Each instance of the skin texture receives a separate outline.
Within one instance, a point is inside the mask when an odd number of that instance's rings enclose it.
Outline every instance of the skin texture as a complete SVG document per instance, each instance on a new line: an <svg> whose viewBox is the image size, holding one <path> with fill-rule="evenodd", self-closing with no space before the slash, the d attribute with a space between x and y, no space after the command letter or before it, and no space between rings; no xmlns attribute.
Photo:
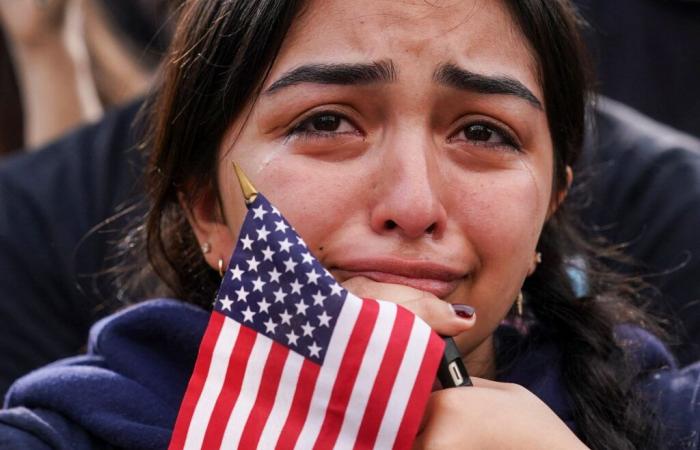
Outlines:
<svg viewBox="0 0 700 450"><path fill-rule="evenodd" d="M189 210L189 218L200 243L209 242L213 250L204 256L213 268L230 257L245 208L231 164L234 159L295 227L318 259L352 292L405 304L440 333L454 336L472 375L493 377L493 332L512 306L526 276L535 270L536 243L545 221L564 194L552 192L553 153L545 112L519 96L465 91L434 82L434 72L447 62L480 75L509 77L520 82L543 104L542 90L537 81L535 60L503 4L484 0L445 3L335 0L312 2L291 29L259 97L249 106L249 114L233 123L221 147L218 177L219 203L215 194L203 195ZM507 406L503 421L526 421L513 429L535 432L545 426L557 430L547 448L576 448L582 445L546 406L524 389L490 381L488 386L434 392L417 448L455 448L455 442L469 442L482 448L508 448L497 426L464 436L457 430L446 440L441 431L470 420L478 422ZM304 64L374 63L391 61L395 72L393 81L354 85L303 83L264 93L282 75ZM447 304L467 304L476 308L478 319L458 318ZM333 131L318 132L325 122L307 119L318 112L335 117ZM515 434L511 445L527 443L527 436ZM491 131L474 133L473 124L485 124ZM476 405L465 412L464 404Z"/></svg>

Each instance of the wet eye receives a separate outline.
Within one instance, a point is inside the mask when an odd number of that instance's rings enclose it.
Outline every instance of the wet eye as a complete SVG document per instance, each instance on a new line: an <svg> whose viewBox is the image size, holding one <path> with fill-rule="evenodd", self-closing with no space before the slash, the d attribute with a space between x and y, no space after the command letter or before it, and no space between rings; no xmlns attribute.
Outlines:
<svg viewBox="0 0 700 450"><path fill-rule="evenodd" d="M468 140L488 142L493 140L494 136L494 131L487 127L483 125L471 125L464 129L465 136ZM496 141L498 138L496 135Z"/></svg>
<svg viewBox="0 0 700 450"><path fill-rule="evenodd" d="M491 147L508 147L519 150L519 146L516 139L507 132L494 125L479 123L474 123L465 126L456 134L453 140L462 140L479 145Z"/></svg>
<svg viewBox="0 0 700 450"><path fill-rule="evenodd" d="M310 117L304 120L295 127L290 134L320 135L324 136L347 133L353 133L358 131L349 121L339 114L324 112Z"/></svg>

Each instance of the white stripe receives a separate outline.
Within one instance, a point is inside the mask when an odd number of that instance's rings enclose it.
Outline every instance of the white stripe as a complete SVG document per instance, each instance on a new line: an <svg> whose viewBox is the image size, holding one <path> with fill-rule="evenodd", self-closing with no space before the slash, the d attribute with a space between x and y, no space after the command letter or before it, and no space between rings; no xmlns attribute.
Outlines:
<svg viewBox="0 0 700 450"><path fill-rule="evenodd" d="M251 410L255 402L260 385L262 376L269 354L272 343L272 340L263 334L257 333L255 342L249 356L239 395L230 414L223 437L221 447L225 449L237 448L244 428Z"/></svg>
<svg viewBox="0 0 700 450"><path fill-rule="evenodd" d="M411 393L425 354L426 348L430 338L431 330L427 324L417 317L414 320L409 340L396 377L375 444L374 449L388 449L392 448Z"/></svg>
<svg viewBox="0 0 700 450"><path fill-rule="evenodd" d="M315 441L319 434L326 412L327 406L344 353L362 305L362 300L348 293L340 313L328 347L324 362L319 373L312 397L308 414L295 448L305 450L312 448Z"/></svg>
<svg viewBox="0 0 700 450"><path fill-rule="evenodd" d="M288 355L279 381L279 385L275 399L267 421L263 430L258 444L258 448L265 449L271 449L275 447L285 421L290 409L299 380L299 375L305 358L296 352L290 351Z"/></svg>
<svg viewBox="0 0 700 450"><path fill-rule="evenodd" d="M208 426L209 420L222 387L229 362L240 328L240 324L226 317L224 321L212 354L212 358L202 392L197 402L187 434L184 450L197 450L201 449L205 433Z"/></svg>
<svg viewBox="0 0 700 450"><path fill-rule="evenodd" d="M354 443L359 427L364 416L368 401L378 372L381 366L396 316L397 309L395 304L384 301L379 301L379 309L376 323L369 341L358 375L349 400L341 429L334 448L347 448L350 444Z"/></svg>

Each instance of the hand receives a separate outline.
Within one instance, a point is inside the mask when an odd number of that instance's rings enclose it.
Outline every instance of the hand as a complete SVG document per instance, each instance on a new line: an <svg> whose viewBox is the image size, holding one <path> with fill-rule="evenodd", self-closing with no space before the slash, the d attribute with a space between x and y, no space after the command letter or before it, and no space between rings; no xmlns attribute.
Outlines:
<svg viewBox="0 0 700 450"><path fill-rule="evenodd" d="M61 39L61 34L63 30L67 0L0 0L0 20L8 38L15 46L30 47L40 45Z"/></svg>
<svg viewBox="0 0 700 450"><path fill-rule="evenodd" d="M429 293L406 286L376 282L364 277L354 277L340 284L348 290L357 296L386 300L401 305L418 316L440 335L447 336L454 336L472 328L475 323L476 315L468 319L462 318L456 314L450 304Z"/></svg>
<svg viewBox="0 0 700 450"><path fill-rule="evenodd" d="M583 449L587 448L556 415L552 410L532 393L519 385L491 381L472 377L474 387L452 388L433 392L429 400L420 430L413 447L414 450L497 449Z"/></svg>

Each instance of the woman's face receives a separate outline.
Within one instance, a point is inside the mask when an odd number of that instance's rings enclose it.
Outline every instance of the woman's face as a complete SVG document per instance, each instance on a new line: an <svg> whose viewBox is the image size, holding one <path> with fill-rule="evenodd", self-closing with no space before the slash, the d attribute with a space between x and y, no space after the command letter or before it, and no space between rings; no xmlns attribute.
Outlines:
<svg viewBox="0 0 700 450"><path fill-rule="evenodd" d="M295 227L317 257L341 282L359 276L370 290L373 282L403 284L434 294L449 303L474 305L478 318L475 327L457 339L464 353L469 353L485 342L511 307L527 274L533 267L537 240L552 203L553 152L534 60L527 43L502 3L489 0L446 2L354 0L313 0L293 25L258 99L250 106L250 115L233 123L221 147L218 180L227 226L209 226L217 237L199 235L200 239L216 242L213 254L226 258L231 254L240 222L242 198L230 161L238 162L259 190L269 198ZM200 223L217 214L199 214Z"/></svg>

